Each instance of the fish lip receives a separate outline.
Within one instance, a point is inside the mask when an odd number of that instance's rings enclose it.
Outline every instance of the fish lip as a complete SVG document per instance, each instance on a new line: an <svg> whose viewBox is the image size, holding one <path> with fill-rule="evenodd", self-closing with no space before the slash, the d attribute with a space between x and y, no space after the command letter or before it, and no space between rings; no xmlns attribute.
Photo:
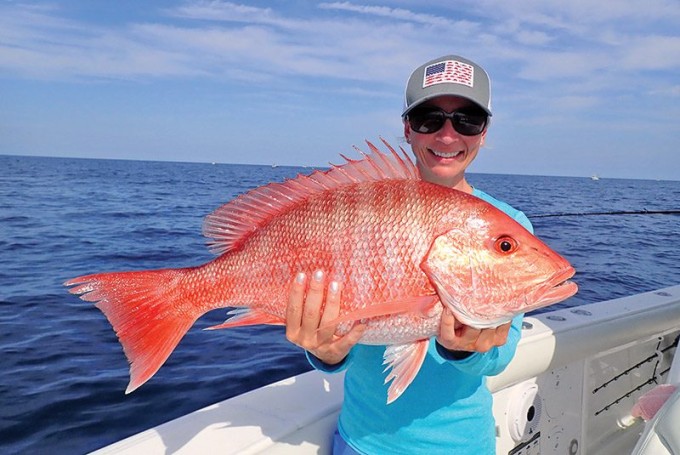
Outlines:
<svg viewBox="0 0 680 455"><path fill-rule="evenodd" d="M562 301L572 296L578 291L578 287L576 283L570 280L575 274L575 269L571 265L557 271L541 286L533 293L537 296L536 303L533 307L538 307L545 306Z"/></svg>
<svg viewBox="0 0 680 455"><path fill-rule="evenodd" d="M558 271L550 278L549 283L557 283L553 286L558 286L567 281L575 275L575 269L571 266L567 266L562 269Z"/></svg>

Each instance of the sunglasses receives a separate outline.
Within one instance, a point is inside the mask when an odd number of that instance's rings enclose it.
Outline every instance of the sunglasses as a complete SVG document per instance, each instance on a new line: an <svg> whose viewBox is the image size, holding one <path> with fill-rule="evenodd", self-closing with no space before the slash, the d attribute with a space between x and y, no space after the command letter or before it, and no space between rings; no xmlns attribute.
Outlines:
<svg viewBox="0 0 680 455"><path fill-rule="evenodd" d="M444 125L447 119L451 120L452 125L455 131L460 134L466 136L473 136L481 134L486 126L488 121L488 115L483 111L475 107L464 108L448 113L439 108L433 107L414 108L406 117L412 130L421 134L431 134L440 130Z"/></svg>

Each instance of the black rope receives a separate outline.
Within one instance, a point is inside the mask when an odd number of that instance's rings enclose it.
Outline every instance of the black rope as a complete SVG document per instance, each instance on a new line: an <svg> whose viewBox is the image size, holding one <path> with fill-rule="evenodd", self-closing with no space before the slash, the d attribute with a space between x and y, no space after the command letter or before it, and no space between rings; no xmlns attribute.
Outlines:
<svg viewBox="0 0 680 455"><path fill-rule="evenodd" d="M626 215L680 215L680 210L650 210L642 209L644 210L628 211L617 211L595 212L583 212L563 213L547 214L529 215L529 219L555 217L565 217L588 216Z"/></svg>

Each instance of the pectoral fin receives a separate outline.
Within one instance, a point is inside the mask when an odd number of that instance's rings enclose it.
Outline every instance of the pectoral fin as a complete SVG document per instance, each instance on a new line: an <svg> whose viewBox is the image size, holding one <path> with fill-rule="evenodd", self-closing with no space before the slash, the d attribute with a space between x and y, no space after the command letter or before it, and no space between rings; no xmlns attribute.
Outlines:
<svg viewBox="0 0 680 455"><path fill-rule="evenodd" d="M205 330L211 330L222 329L245 326L264 324L275 325L285 325L285 320L284 319L259 310L251 309L243 310L243 308L229 312L233 316L226 321L224 323L206 328Z"/></svg>
<svg viewBox="0 0 680 455"><path fill-rule="evenodd" d="M388 346L385 351L383 365L386 365L384 372L390 370L385 380L385 384L392 381L388 389L388 393L387 404L392 403L403 393L413 380L421 367L428 349L429 339L424 339L413 343Z"/></svg>
<svg viewBox="0 0 680 455"><path fill-rule="evenodd" d="M430 295L418 296L396 301L373 304L368 307L349 312L334 319L318 329L323 329L338 325L343 322L354 321L383 316L392 316L409 313L419 314L423 317L429 317L437 304L439 303L439 298L436 294Z"/></svg>

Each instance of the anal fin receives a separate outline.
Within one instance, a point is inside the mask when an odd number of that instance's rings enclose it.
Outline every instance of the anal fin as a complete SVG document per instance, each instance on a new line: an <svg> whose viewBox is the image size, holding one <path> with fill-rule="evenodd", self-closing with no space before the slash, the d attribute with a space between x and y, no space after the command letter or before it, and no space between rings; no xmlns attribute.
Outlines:
<svg viewBox="0 0 680 455"><path fill-rule="evenodd" d="M429 343L429 339L424 339L412 343L388 346L385 351L383 365L386 365L385 372L390 370L385 380L385 384L392 381L388 389L387 405L396 400L406 389L414 379L421 367L427 352Z"/></svg>

